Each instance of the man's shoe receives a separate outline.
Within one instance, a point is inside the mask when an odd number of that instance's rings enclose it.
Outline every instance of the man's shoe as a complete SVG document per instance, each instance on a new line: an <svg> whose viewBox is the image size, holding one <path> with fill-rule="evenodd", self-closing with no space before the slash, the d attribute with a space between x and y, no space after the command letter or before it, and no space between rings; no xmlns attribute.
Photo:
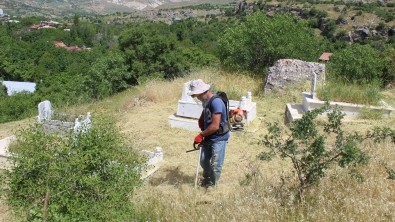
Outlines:
<svg viewBox="0 0 395 222"><path fill-rule="evenodd" d="M204 178L201 182L201 187L205 187L206 188L212 186L214 186L214 183L209 179L211 178Z"/></svg>

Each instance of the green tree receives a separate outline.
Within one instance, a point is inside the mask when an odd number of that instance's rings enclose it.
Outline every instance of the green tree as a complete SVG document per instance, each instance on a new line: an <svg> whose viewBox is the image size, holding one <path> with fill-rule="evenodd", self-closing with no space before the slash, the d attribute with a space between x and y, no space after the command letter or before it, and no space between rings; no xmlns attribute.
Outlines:
<svg viewBox="0 0 395 222"><path fill-rule="evenodd" d="M74 44L80 46L84 45L89 46L93 46L94 38L95 40L96 30L96 26L93 24L87 21L81 21L80 17L76 14L74 17L74 25L71 29L70 33L72 40L73 41L69 44Z"/></svg>
<svg viewBox="0 0 395 222"><path fill-rule="evenodd" d="M284 159L290 160L293 167L293 171L296 175L297 181L297 189L299 198L303 200L304 191L308 188L318 183L326 174L328 170L335 165L342 167L350 167L368 163L368 156L357 146L363 141L363 137L356 133L347 134L341 127L341 121L344 115L339 109L335 109L328 114L328 122L322 125L318 125L315 119L318 115L322 114L328 110L328 105L321 108L306 112L301 119L296 120L291 123L290 131L284 131L276 124L269 124L268 128L269 132L261 142L271 150L268 152L262 152L258 157L263 160L271 160L274 156L278 156ZM336 138L333 143L329 137ZM292 184L293 180L288 182Z"/></svg>
<svg viewBox="0 0 395 222"><path fill-rule="evenodd" d="M95 98L100 99L111 95L115 93L125 89L130 85L128 83L133 75L127 71L127 67L124 56L119 50L114 50L105 55L102 57L97 59L92 65L90 69L89 74L86 81L87 88L92 91L92 94Z"/></svg>
<svg viewBox="0 0 395 222"><path fill-rule="evenodd" d="M326 24L321 25L323 26L322 33L322 35L326 36L328 38L332 38L334 37L334 33L336 29L336 22L333 20L328 20L324 23Z"/></svg>
<svg viewBox="0 0 395 222"><path fill-rule="evenodd" d="M0 93L0 123L8 122L12 121L19 120L30 117L37 113L37 108L38 99L36 95L29 93L22 92L14 94L12 96L8 96L4 90L6 88L0 87L1 92Z"/></svg>
<svg viewBox="0 0 395 222"><path fill-rule="evenodd" d="M125 53L129 71L132 73L135 83L140 83L150 78L164 78L169 79L183 75L183 72L190 68L183 57L183 53L179 46L175 35L171 33L167 27L162 24L144 24L130 28L121 33L119 40L119 44L121 51Z"/></svg>
<svg viewBox="0 0 395 222"><path fill-rule="evenodd" d="M38 125L19 131L17 135L17 144L12 148L14 154L10 158L12 164L11 168L4 173L1 180L6 196L7 203L19 218L23 221L133 221L135 217L132 204L129 197L140 183L140 170L142 166L141 157L127 144L125 139L111 120L100 118L93 118L91 127L84 133L74 134L44 133L42 126Z"/></svg>
<svg viewBox="0 0 395 222"><path fill-rule="evenodd" d="M0 98L8 96L7 95L7 88L2 84L1 83L2 80L0 78Z"/></svg>
<svg viewBox="0 0 395 222"><path fill-rule="evenodd" d="M296 59L300 59L308 61L315 61L320 52L320 47L319 42L314 36L311 30L305 24L298 21L293 17L289 15L277 15L272 18L267 17L264 13L259 12L248 16L246 21L226 30L225 34L219 39L219 56L222 63L228 67L239 70L247 70L263 74L265 69L279 59L289 58Z"/></svg>
<svg viewBox="0 0 395 222"><path fill-rule="evenodd" d="M383 74L383 83L386 85L391 83L395 81L395 47L387 47L382 53L382 57L383 57L385 62L385 66Z"/></svg>
<svg viewBox="0 0 395 222"><path fill-rule="evenodd" d="M369 45L352 44L348 47L333 54L329 63L328 64L328 71L329 75L333 77L347 82L366 83L370 83L375 81L381 83L383 82L383 71L385 67L385 63L379 52Z"/></svg>

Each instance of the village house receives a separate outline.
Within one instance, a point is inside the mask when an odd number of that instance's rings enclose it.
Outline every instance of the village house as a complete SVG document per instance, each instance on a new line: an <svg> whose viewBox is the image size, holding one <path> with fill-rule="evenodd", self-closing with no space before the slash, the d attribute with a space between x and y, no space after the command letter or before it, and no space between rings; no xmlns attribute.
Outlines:
<svg viewBox="0 0 395 222"><path fill-rule="evenodd" d="M30 26L29 28L32 30L36 30L46 28L52 29L56 28L59 24L58 22L52 21L41 21L40 24L35 24Z"/></svg>
<svg viewBox="0 0 395 222"><path fill-rule="evenodd" d="M63 48L67 50L68 51L79 51L86 50L90 51L91 49L92 48L82 47L83 48L76 46L68 46L61 41L54 41L53 44L57 47Z"/></svg>
<svg viewBox="0 0 395 222"><path fill-rule="evenodd" d="M36 83L32 82L25 82L7 81L2 81L0 84L1 84L6 87L8 96L11 96L16 93L25 92L34 93L36 89Z"/></svg>

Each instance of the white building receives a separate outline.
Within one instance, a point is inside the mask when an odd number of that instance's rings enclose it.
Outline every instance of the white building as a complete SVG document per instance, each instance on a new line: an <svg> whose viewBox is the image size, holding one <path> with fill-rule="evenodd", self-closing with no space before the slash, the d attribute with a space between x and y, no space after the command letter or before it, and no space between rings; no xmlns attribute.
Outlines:
<svg viewBox="0 0 395 222"><path fill-rule="evenodd" d="M11 96L16 93L23 92L27 92L34 93L36 89L36 83L30 82L25 82L7 81L2 81L0 84L4 85L7 89L7 95L10 96Z"/></svg>
<svg viewBox="0 0 395 222"><path fill-rule="evenodd" d="M0 8L0 16L1 18L4 14L3 9Z"/></svg>

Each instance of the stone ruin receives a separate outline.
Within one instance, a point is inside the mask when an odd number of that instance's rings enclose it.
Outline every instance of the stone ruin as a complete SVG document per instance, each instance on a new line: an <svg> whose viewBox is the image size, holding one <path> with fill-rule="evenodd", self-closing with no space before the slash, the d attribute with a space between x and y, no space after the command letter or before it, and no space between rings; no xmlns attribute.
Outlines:
<svg viewBox="0 0 395 222"><path fill-rule="evenodd" d="M181 128L186 129L192 131L200 131L197 122L203 110L202 103L195 100L190 96L188 94L190 82L191 81L184 83L181 97L178 103L177 110L175 114L169 116L168 120L171 127ZM242 97L240 101L234 100L229 100L229 107L230 111L237 109L242 109L245 117L243 124L247 125L256 118L256 103L252 101L252 96L251 92L247 92L247 95Z"/></svg>
<svg viewBox="0 0 395 222"><path fill-rule="evenodd" d="M318 63L312 62L307 62L299 60L289 59L282 59L275 62L274 66L270 67L266 79L264 87L264 92L267 93L271 91L271 90L282 89L286 88L288 84L303 82L310 80L313 73L317 74L317 80L321 80L325 81L325 64Z"/></svg>

